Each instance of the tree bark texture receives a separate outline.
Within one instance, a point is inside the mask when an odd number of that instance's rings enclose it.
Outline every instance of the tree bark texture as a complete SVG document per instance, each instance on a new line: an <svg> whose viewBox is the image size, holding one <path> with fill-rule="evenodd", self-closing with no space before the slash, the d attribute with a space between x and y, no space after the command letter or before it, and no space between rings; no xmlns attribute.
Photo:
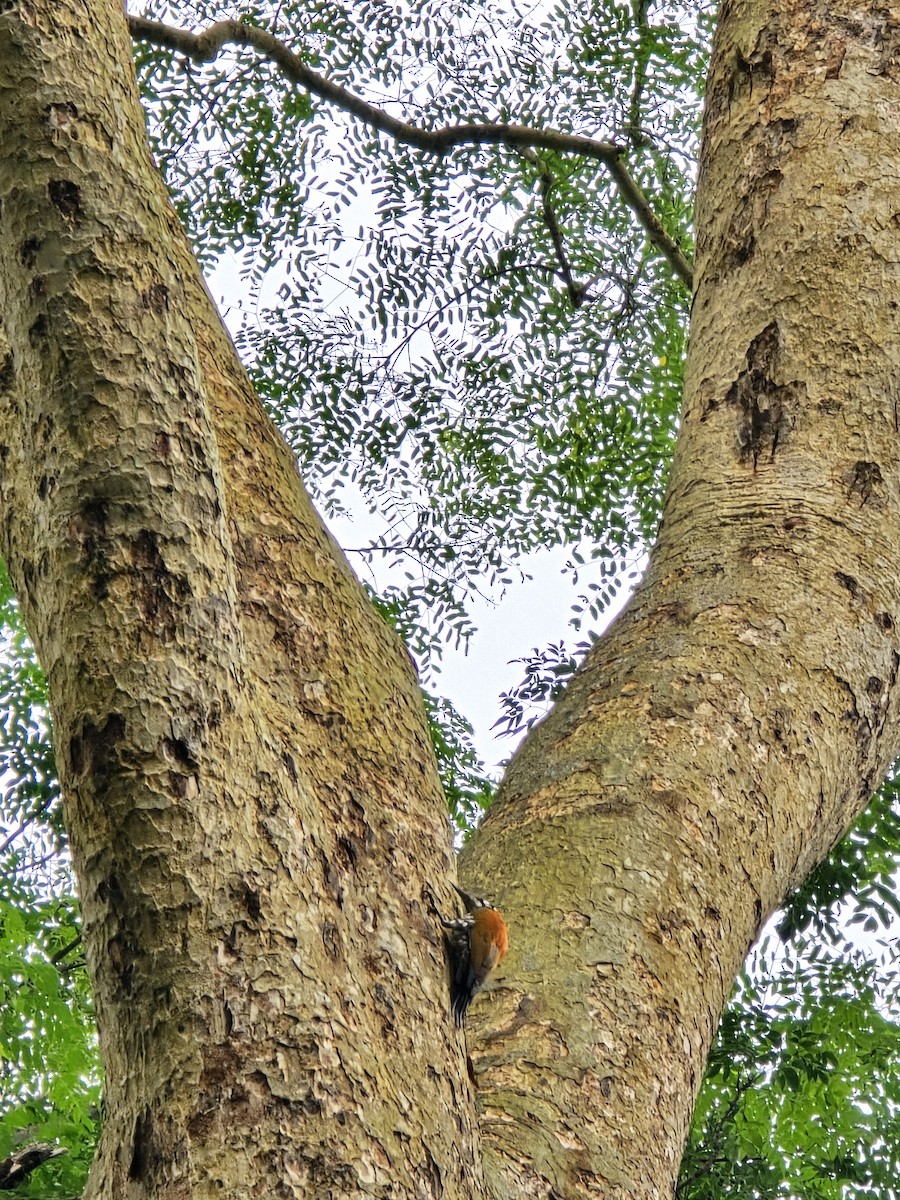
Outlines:
<svg viewBox="0 0 900 1200"><path fill-rule="evenodd" d="M106 1079L106 1121L88 1197L427 1196L479 1194L473 1110L462 1042L449 1020L442 936L431 910L433 892L447 909L453 861L450 831L413 668L398 640L373 610L302 489L294 463L252 392L205 288L148 152L119 0L15 0L0 6L0 365L0 491L2 547L48 679L67 820L79 884Z"/></svg>
<svg viewBox="0 0 900 1200"><path fill-rule="evenodd" d="M496 887L514 930L504 987L497 989L474 1060L486 1145L500 1194L628 1199L670 1196L707 1050L732 980L764 920L849 826L898 751L900 547L900 24L893 4L724 1L708 85L697 213L697 277L682 423L659 539L644 584L612 631L595 646L561 702L513 758L500 795L467 853L462 874L475 885Z"/></svg>
<svg viewBox="0 0 900 1200"><path fill-rule="evenodd" d="M849 824L898 749L900 474L898 467L900 31L887 4L725 2L709 84L697 224L697 291L681 433L659 541L642 589L511 764L500 798L465 854L464 880L498 899L513 931L503 975L471 1012L472 1091L462 1040L449 1022L445 964L431 897L445 907L454 862L413 671L400 645L375 615L304 494L289 455L249 389L149 159L118 0L8 0L0 6L0 541L48 679L107 1079L107 1121L87 1196L130 1200L191 1197L539 1197L650 1200L671 1194L691 1108L722 1002L762 921Z"/></svg>

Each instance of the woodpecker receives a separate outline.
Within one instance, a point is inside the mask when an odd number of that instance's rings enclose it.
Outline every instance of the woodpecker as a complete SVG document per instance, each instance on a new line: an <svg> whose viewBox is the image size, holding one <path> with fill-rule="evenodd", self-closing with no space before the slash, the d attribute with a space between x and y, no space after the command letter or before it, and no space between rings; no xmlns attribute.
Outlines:
<svg viewBox="0 0 900 1200"><path fill-rule="evenodd" d="M472 896L454 885L468 911L463 917L451 919L440 917L443 926L450 960L450 984L451 1006L456 1026L461 1027L468 1007L474 996L482 987L489 973L504 957L508 948L508 931L502 916L486 899Z"/></svg>

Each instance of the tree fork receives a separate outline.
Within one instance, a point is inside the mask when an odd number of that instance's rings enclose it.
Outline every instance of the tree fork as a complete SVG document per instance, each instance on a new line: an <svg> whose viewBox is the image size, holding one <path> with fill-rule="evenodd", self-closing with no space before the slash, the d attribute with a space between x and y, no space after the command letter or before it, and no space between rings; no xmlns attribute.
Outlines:
<svg viewBox="0 0 900 1200"><path fill-rule="evenodd" d="M307 503L288 455L248 388L149 161L118 3L33 0L0 13L0 312L0 539L48 677L107 1075L108 1117L89 1197L284 1196L479 1196L483 1190L468 1070L449 1020L439 931L426 912L428 886L442 887L451 866L447 831L412 672ZM896 295L897 33L842 1L829 7L828 28L812 2L726 4L711 73L698 205L698 284L681 434L661 532L645 583L610 635L597 645L558 706L515 755L498 802L465 853L465 882L503 907L512 935L502 979L471 1009L473 1065L490 1191L496 1195L650 1199L671 1194L687 1124L722 1001L759 924L849 824L897 750L900 584L892 568L900 533L895 387L900 349Z"/></svg>

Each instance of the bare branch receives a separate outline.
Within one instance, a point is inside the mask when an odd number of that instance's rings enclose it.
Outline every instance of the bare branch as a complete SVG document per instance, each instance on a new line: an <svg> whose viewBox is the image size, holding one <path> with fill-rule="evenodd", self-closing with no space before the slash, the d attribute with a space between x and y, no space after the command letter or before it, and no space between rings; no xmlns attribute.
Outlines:
<svg viewBox="0 0 900 1200"><path fill-rule="evenodd" d="M54 1146L44 1143L34 1143L13 1152L0 1161L0 1190L11 1190L17 1187L38 1167L44 1162L67 1153L67 1148Z"/></svg>
<svg viewBox="0 0 900 1200"><path fill-rule="evenodd" d="M132 36L176 51L197 62L212 62L228 43L253 49L278 67L289 80L401 143L442 158L459 146L502 145L512 148L548 149L561 153L571 153L603 163L610 172L624 200L659 251L677 275L690 289L692 281L692 267L683 252L664 227L622 160L623 148L612 143L550 129L538 129L507 123L463 124L426 130L395 117L308 67L301 58L268 31L233 20L217 21L199 35L139 16L128 16Z"/></svg>
<svg viewBox="0 0 900 1200"><path fill-rule="evenodd" d="M51 956L50 961L53 965L59 965L62 961L70 952L81 944L82 940L82 936L79 932L75 938L66 945L57 951Z"/></svg>

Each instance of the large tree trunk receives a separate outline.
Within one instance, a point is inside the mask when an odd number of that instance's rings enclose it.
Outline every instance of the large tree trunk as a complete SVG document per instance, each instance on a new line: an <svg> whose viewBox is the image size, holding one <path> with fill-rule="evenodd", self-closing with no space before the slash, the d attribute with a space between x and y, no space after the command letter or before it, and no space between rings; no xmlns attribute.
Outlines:
<svg viewBox="0 0 900 1200"><path fill-rule="evenodd" d="M660 539L640 593L512 763L499 801L466 853L465 874L507 908L513 944L499 984L472 1009L473 1093L461 1038L450 1024L440 932L429 904L445 901L453 868L448 828L413 672L400 645L375 615L304 494L289 456L248 386L149 160L119 0L13 0L0 6L0 493L3 549L48 678L107 1079L107 1118L89 1197L321 1196L464 1197L493 1194L652 1200L671 1193L693 1100L724 995L763 919L848 825L898 748L898 360L900 356L897 30L888 13L833 2L827 25L813 0L724 5L710 83L698 216L698 282L682 430Z"/></svg>
<svg viewBox="0 0 900 1200"><path fill-rule="evenodd" d="M473 1111L462 1041L449 1023L441 930L429 909L432 887L446 908L453 861L449 826L412 665L400 643L374 611L305 496L293 462L253 394L207 293L150 159L130 62L130 45L119 0L29 0L0 14L0 96L2 348L2 545L47 677L106 1075L106 1124L88 1195L116 1197L477 1194Z"/></svg>
<svg viewBox="0 0 900 1200"><path fill-rule="evenodd" d="M527 1151L534 1195L629 1197L669 1196L712 1036L733 978L766 917L834 843L865 803L898 750L900 579L900 433L900 124L900 28L887 7L805 1L724 2L708 86L698 203L696 285L682 424L661 530L646 579L614 629L593 650L558 707L518 752L465 867L487 886L495 883L513 915L515 953L491 1014L492 1036L475 1058L480 1104L504 1116L486 1129L491 1154L512 1189Z"/></svg>

